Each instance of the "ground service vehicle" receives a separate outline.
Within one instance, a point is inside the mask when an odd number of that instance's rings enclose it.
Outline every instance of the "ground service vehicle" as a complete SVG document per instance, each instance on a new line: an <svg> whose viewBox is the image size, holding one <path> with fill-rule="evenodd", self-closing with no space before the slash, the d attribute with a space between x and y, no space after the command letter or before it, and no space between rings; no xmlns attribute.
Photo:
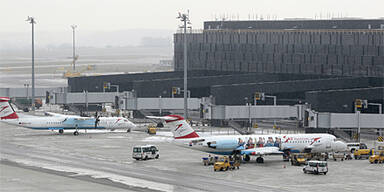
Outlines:
<svg viewBox="0 0 384 192"><path fill-rule="evenodd" d="M318 174L323 173L325 175L327 174L328 170L327 162L325 161L308 161L306 166L303 168L303 172L306 173L311 173Z"/></svg>
<svg viewBox="0 0 384 192"><path fill-rule="evenodd" d="M155 135L157 131L157 130L156 126L152 125L149 125L147 131L148 134L154 134Z"/></svg>
<svg viewBox="0 0 384 192"><path fill-rule="evenodd" d="M213 165L215 165L213 164L217 161L218 157L219 156L212 157L214 156L207 156L209 157L205 157L201 158L203 159L203 162L204 166Z"/></svg>
<svg viewBox="0 0 384 192"><path fill-rule="evenodd" d="M330 158L334 160L335 161L337 161L337 159L341 159L339 160L344 161L345 157L345 154L343 153L337 153L333 152L335 153L330 153Z"/></svg>
<svg viewBox="0 0 384 192"><path fill-rule="evenodd" d="M214 171L227 171L230 167L231 166L229 160L227 156L226 156L219 158L217 162L214 165Z"/></svg>
<svg viewBox="0 0 384 192"><path fill-rule="evenodd" d="M291 156L291 165L297 165L295 166L305 165L306 163L306 159L303 153L292 153Z"/></svg>
<svg viewBox="0 0 384 192"><path fill-rule="evenodd" d="M328 154L326 153L305 153L305 158L306 156L307 160L314 160L323 161L327 161L328 159Z"/></svg>
<svg viewBox="0 0 384 192"><path fill-rule="evenodd" d="M137 160L138 160L142 159L140 160L155 159L153 158L158 159L159 157L159 151L157 147L153 145L147 145L143 146L136 146L133 148L133 152L132 157Z"/></svg>
<svg viewBox="0 0 384 192"><path fill-rule="evenodd" d="M234 159L236 160L230 161L230 169L233 170L237 168L238 170L240 166L240 160L238 159Z"/></svg>
<svg viewBox="0 0 384 192"><path fill-rule="evenodd" d="M378 164L376 163L384 163L384 152L382 151L378 152L377 152L373 155L369 157L369 161L372 165L372 163Z"/></svg>
<svg viewBox="0 0 384 192"><path fill-rule="evenodd" d="M368 148L366 144L364 143L347 143L347 147L350 152L353 153L354 153L355 150L363 149L367 149Z"/></svg>
<svg viewBox="0 0 384 192"><path fill-rule="evenodd" d="M358 149L360 150L355 150L353 154L354 154L354 158L356 159L360 159L364 158L367 159L372 155L374 154L374 149Z"/></svg>

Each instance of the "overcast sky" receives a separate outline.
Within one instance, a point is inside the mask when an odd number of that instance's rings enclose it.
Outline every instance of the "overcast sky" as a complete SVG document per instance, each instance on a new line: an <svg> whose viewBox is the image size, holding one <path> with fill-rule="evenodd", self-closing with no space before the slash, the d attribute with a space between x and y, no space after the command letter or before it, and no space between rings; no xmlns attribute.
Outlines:
<svg viewBox="0 0 384 192"><path fill-rule="evenodd" d="M139 0L135 1L131 0L1 0L0 7L0 33L5 34L10 37L0 37L0 44L6 38L8 43L12 37L11 33L20 34L24 34L30 32L30 27L25 20L29 16L35 16L37 23L36 32L58 32L58 33L71 31L70 25L74 24L78 25L78 30L83 32L100 31L114 31L136 29L157 29L175 31L179 23L176 17L178 11L183 11L190 10L191 21L195 29L203 27L203 21L212 20L216 17L228 16L247 20L250 15L251 19L257 15L265 18L269 17L286 18L311 18L320 17L320 13L324 19L327 15L340 16L374 18L384 17L384 0L272 0L162 0Z"/></svg>

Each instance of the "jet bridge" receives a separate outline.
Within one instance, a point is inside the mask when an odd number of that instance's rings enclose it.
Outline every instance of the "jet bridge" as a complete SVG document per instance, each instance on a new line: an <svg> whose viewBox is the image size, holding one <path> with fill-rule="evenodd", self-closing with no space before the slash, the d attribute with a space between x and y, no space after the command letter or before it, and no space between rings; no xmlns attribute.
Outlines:
<svg viewBox="0 0 384 192"><path fill-rule="evenodd" d="M303 105L287 106L289 105L279 105L275 106L271 105L254 105L230 106L218 105L216 106L208 106L203 109L204 115L204 119L227 120L234 120L257 119L292 119L303 120L303 111L305 106Z"/></svg>
<svg viewBox="0 0 384 192"><path fill-rule="evenodd" d="M54 93L52 94L53 98L51 100L53 104L71 104L84 105L93 104L110 103L114 103L118 102L119 109L126 110L176 110L184 108L184 98L164 98L160 97L154 98L139 98L135 97L134 92L124 92L120 93L116 92L91 92L83 91L85 92L67 93L68 92ZM188 110L199 110L200 108L201 98L188 98Z"/></svg>

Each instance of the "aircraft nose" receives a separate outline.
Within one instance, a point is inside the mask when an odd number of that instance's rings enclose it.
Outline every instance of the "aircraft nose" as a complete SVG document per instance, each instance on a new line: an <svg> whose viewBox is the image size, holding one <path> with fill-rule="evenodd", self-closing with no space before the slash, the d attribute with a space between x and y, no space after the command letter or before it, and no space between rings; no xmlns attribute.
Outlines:
<svg viewBox="0 0 384 192"><path fill-rule="evenodd" d="M130 124L129 122L129 128L134 129L138 128L137 127L135 124L131 122Z"/></svg>
<svg viewBox="0 0 384 192"><path fill-rule="evenodd" d="M346 143L345 143L341 141L336 141L335 143L335 147L336 151L343 152L343 151L347 151L347 147Z"/></svg>

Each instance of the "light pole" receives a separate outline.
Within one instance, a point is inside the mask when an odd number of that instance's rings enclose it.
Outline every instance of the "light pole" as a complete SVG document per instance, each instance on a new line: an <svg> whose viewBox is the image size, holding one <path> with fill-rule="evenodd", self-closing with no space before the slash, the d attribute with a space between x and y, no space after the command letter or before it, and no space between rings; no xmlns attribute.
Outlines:
<svg viewBox="0 0 384 192"><path fill-rule="evenodd" d="M186 37L187 24L191 24L189 18L189 10L187 14L183 13L184 14L179 13L179 16L176 18L183 22L183 27L182 25L184 36L183 34L184 40L184 51L183 55L184 61L184 118L187 119L188 117L188 113L187 94L187 35Z"/></svg>
<svg viewBox="0 0 384 192"><path fill-rule="evenodd" d="M251 111L251 103L248 102L248 97L243 98L245 99L246 105L247 107L248 105L248 121L249 119L248 126L247 125L248 128L248 132L250 132L250 127L252 127Z"/></svg>
<svg viewBox="0 0 384 192"><path fill-rule="evenodd" d="M77 27L77 25L71 25L71 27L73 31L73 71L75 71L75 63L76 59L75 50L75 30Z"/></svg>
<svg viewBox="0 0 384 192"><path fill-rule="evenodd" d="M28 94L29 89L28 91L29 87L29 83L27 83L23 85L25 86L23 87L26 87L26 97L28 102L29 98L28 100L29 97L29 92Z"/></svg>
<svg viewBox="0 0 384 192"><path fill-rule="evenodd" d="M32 23L32 102L31 100L32 106L32 111L36 110L35 109L35 101L34 103L35 97L35 85L34 68L34 24L36 24L35 19L33 17L29 17L29 15L26 21L28 21L31 25Z"/></svg>

